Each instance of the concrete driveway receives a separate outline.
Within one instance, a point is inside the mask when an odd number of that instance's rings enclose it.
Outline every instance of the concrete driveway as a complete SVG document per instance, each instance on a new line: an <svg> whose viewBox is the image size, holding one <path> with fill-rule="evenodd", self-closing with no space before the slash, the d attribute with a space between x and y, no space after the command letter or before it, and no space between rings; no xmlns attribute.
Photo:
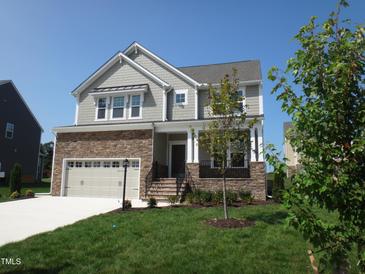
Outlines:
<svg viewBox="0 0 365 274"><path fill-rule="evenodd" d="M121 207L117 199L95 198L54 197L48 196L44 196L38 198L0 203L0 218L1 222L0 229L0 246L10 242L22 240L30 236L40 233L53 230L59 227L71 224L83 219L96 215L108 212Z"/></svg>

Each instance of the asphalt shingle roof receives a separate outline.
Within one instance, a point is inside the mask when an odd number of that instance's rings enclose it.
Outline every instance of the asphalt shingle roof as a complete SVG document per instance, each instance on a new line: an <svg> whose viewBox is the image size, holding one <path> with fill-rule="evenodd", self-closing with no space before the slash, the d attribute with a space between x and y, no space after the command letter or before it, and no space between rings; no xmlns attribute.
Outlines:
<svg viewBox="0 0 365 274"><path fill-rule="evenodd" d="M260 61L256 60L250 60L246 61L242 61L226 63L218 64L201 65L197 66L179 67L178 69L200 83L219 83L222 78L227 74L231 75L233 68L237 69L237 76L240 81L261 80L262 78L261 74Z"/></svg>

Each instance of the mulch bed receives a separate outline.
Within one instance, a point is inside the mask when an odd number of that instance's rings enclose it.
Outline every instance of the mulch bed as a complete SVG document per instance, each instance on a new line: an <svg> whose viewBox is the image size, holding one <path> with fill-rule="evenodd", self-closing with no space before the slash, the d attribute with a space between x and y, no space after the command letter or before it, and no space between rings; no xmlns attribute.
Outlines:
<svg viewBox="0 0 365 274"><path fill-rule="evenodd" d="M242 219L229 218L227 219L216 219L208 220L203 223L205 223L209 225L214 227L223 229L228 228L240 228L247 227L255 225L255 221Z"/></svg>

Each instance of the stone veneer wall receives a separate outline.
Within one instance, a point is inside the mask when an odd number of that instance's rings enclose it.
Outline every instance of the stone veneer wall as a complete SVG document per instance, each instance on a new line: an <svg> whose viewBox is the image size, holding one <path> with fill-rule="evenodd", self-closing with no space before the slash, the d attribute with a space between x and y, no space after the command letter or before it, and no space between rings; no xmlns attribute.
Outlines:
<svg viewBox="0 0 365 274"><path fill-rule="evenodd" d="M140 192L140 198L144 197L145 193L145 178L151 168L152 162L152 130L132 130L128 131L117 131L95 132L67 133L58 133L55 154L55 159L53 171L52 195L60 195L61 191L61 186L62 166L64 158L120 158L124 157L131 158L141 158Z"/></svg>
<svg viewBox="0 0 365 274"><path fill-rule="evenodd" d="M250 191L255 198L259 200L266 200L266 183L265 162L250 162L250 172L251 178L226 178L227 190L238 191ZM222 189L223 179L219 178L199 178L199 163L188 163L187 168L191 176L192 183L192 187L208 191L216 191Z"/></svg>

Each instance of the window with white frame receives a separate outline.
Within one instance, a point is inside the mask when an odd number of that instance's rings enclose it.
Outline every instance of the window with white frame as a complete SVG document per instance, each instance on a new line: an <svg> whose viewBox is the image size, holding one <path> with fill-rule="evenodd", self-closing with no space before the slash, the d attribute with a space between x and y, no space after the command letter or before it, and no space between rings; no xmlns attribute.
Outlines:
<svg viewBox="0 0 365 274"><path fill-rule="evenodd" d="M112 163L112 167L115 168L119 168L120 166L120 165L119 161L113 161Z"/></svg>
<svg viewBox="0 0 365 274"><path fill-rule="evenodd" d="M96 168L100 168L101 164L100 161L94 161L93 163L93 167Z"/></svg>
<svg viewBox="0 0 365 274"><path fill-rule="evenodd" d="M141 118L141 95L132 95L131 98L130 118Z"/></svg>
<svg viewBox="0 0 365 274"><path fill-rule="evenodd" d="M82 162L76 161L75 164L76 169L77 168L81 168L82 166Z"/></svg>
<svg viewBox="0 0 365 274"><path fill-rule="evenodd" d="M139 160L132 160L131 163L131 167L134 168L139 168Z"/></svg>
<svg viewBox="0 0 365 274"><path fill-rule="evenodd" d="M73 161L69 161L67 164L69 168L73 168L74 166L74 162Z"/></svg>
<svg viewBox="0 0 365 274"><path fill-rule="evenodd" d="M87 161L84 163L84 167L87 168L91 168L92 166L92 162L91 161Z"/></svg>
<svg viewBox="0 0 365 274"><path fill-rule="evenodd" d="M187 96L188 90L184 89L185 90L175 90L175 104L178 105L186 105L187 103Z"/></svg>
<svg viewBox="0 0 365 274"><path fill-rule="evenodd" d="M110 168L111 164L109 161L105 161L104 163L103 161L103 167L106 168Z"/></svg>
<svg viewBox="0 0 365 274"><path fill-rule="evenodd" d="M5 138L9 139L13 139L14 135L14 124L12 123L8 123L10 122L6 123L5 136Z"/></svg>
<svg viewBox="0 0 365 274"><path fill-rule="evenodd" d="M113 97L112 102L112 119L121 119L125 117L124 113L125 111L125 101L124 96L120 96L116 97Z"/></svg>
<svg viewBox="0 0 365 274"><path fill-rule="evenodd" d="M97 101L97 108L96 119L99 120L104 120L108 117L106 117L107 111L107 98L103 97L105 98L98 98Z"/></svg>

